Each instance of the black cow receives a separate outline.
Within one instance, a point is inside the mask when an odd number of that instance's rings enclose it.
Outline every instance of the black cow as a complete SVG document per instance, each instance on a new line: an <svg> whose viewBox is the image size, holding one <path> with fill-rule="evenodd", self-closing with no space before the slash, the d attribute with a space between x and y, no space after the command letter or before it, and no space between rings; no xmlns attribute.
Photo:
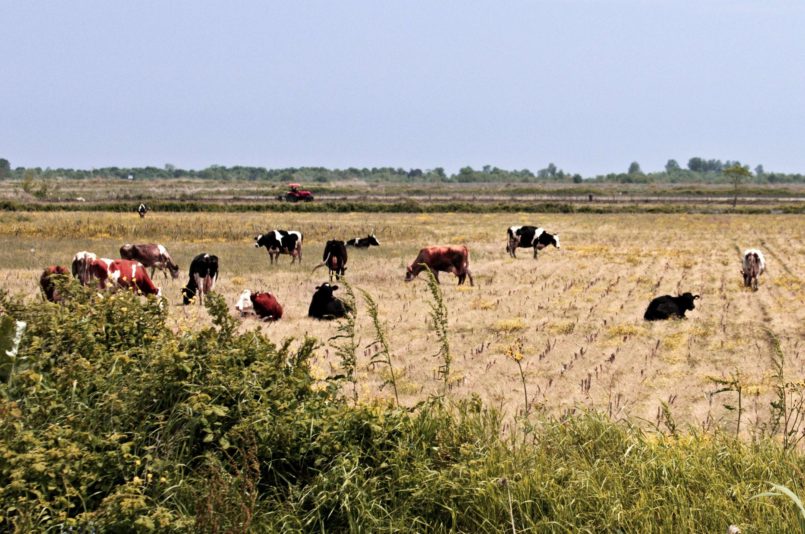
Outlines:
<svg viewBox="0 0 805 534"><path fill-rule="evenodd" d="M320 286L317 286L309 307L308 316L319 319L334 319L343 317L350 311L343 301L333 296L333 292L338 289L338 285L332 285L325 283Z"/></svg>
<svg viewBox="0 0 805 534"><path fill-rule="evenodd" d="M214 289L217 280L219 269L218 256L202 253L193 258L189 270L189 280L186 286L182 290L183 302L184 306L190 304L195 297L198 296L198 303L203 304L204 295Z"/></svg>
<svg viewBox="0 0 805 534"><path fill-rule="evenodd" d="M368 248L371 246L380 246L379 242L374 234L370 234L363 238L355 238L347 241L346 244L348 246L352 246L358 248Z"/></svg>
<svg viewBox="0 0 805 534"><path fill-rule="evenodd" d="M348 256L345 242L338 240L328 240L323 253L322 263L313 268L312 272L325 265L328 267L330 280L332 281L334 275L339 280L345 273Z"/></svg>
<svg viewBox="0 0 805 534"><path fill-rule="evenodd" d="M560 248L559 236L550 234L543 229L533 226L512 226L507 231L507 244L506 249L511 257L516 257L516 248L533 248L533 256L536 260L539 251L550 245Z"/></svg>
<svg viewBox="0 0 805 534"><path fill-rule="evenodd" d="M292 265L298 257L300 264L302 259L302 246L303 236L301 232L297 231L274 230L264 234L259 235L254 238L256 248L262 247L266 248L270 259L270 263L273 264L276 258L278 262L279 254L290 254L292 258Z"/></svg>
<svg viewBox="0 0 805 534"><path fill-rule="evenodd" d="M674 316L681 318L685 318L686 311L695 309L694 301L700 298L700 295L694 295L689 292L686 292L681 295L674 297L670 295L666 295L654 298L650 303L644 315L644 319L649 321L660 320L664 320Z"/></svg>

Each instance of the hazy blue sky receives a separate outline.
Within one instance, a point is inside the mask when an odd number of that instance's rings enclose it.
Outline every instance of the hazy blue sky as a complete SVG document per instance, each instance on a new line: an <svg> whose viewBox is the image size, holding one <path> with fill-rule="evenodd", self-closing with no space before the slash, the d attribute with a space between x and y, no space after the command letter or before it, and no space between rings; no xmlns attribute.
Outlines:
<svg viewBox="0 0 805 534"><path fill-rule="evenodd" d="M14 166L75 167L174 165L188 169L219 165L364 167L381 166L457 169L465 165L538 170L550 162L567 171L588 175L625 171L635 159L645 171L660 170L671 157L685 165L690 156L736 160L778 171L805 173L805 2L776 0L563 0L522 2L380 1L152 1L124 2L106 0L73 2L11 1L0 2L0 154Z"/></svg>

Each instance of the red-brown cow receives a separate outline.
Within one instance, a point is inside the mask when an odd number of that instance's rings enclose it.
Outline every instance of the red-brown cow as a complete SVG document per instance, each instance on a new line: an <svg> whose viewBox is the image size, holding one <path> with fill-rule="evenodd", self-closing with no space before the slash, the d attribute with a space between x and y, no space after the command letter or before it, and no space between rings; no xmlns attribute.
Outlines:
<svg viewBox="0 0 805 534"><path fill-rule="evenodd" d="M417 257L412 264L408 266L405 281L411 281L423 270L427 268L432 272L438 284L439 282L438 273L441 271L453 273L458 277L458 285L464 284L465 278L469 277L470 285L474 285L472 275L469 269L469 252L467 246L430 246L421 249Z"/></svg>
<svg viewBox="0 0 805 534"><path fill-rule="evenodd" d="M236 309L240 312L241 316L253 312L263 319L268 321L279 320L283 314L283 309L272 293L268 292L257 292L253 293L247 289L242 292L236 305Z"/></svg>
<svg viewBox="0 0 805 534"><path fill-rule="evenodd" d="M45 268L40 278L40 286L45 299L51 302L61 302L62 298L54 282L54 278L60 276L66 277L70 275L70 271L65 267L57 265Z"/></svg>
<svg viewBox="0 0 805 534"><path fill-rule="evenodd" d="M118 260L112 260L108 263L103 260L94 260L90 265L90 270L93 277L98 278L100 288L104 290L108 279L114 286L124 287L145 295L152 295L161 296L161 290L154 285L149 276L145 268L141 263L130 260L116 259Z"/></svg>
<svg viewBox="0 0 805 534"><path fill-rule="evenodd" d="M155 243L147 244L125 244L120 249L120 255L123 259L139 261L147 268L151 269L150 274L152 278L156 269L160 269L166 277L165 270L169 271L173 279L177 279L179 275L179 267L173 261L167 250L163 245Z"/></svg>

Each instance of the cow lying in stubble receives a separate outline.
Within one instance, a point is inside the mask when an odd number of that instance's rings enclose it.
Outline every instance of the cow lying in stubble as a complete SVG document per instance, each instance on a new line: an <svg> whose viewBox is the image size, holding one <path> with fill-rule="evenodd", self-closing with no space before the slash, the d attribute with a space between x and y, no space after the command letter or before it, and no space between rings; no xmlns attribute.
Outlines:
<svg viewBox="0 0 805 534"><path fill-rule="evenodd" d="M469 267L469 251L467 247L463 246L430 246L421 249L413 263L408 266L405 279L406 282L412 281L419 273L426 269L433 273L436 282L440 283L438 275L440 271L452 273L458 277L458 285L462 285L467 277L471 286L475 285Z"/></svg>
<svg viewBox="0 0 805 534"><path fill-rule="evenodd" d="M344 317L351 311L344 302L333 295L333 292L338 289L338 285L332 285L325 283L320 286L317 286L309 307L308 316L312 318L329 320Z"/></svg>
<svg viewBox="0 0 805 534"><path fill-rule="evenodd" d="M272 293L268 292L257 292L253 293L247 289L242 292L236 305L236 308L242 316L252 312L262 319L268 321L275 321L281 319L283 314L283 308Z"/></svg>
<svg viewBox="0 0 805 534"><path fill-rule="evenodd" d="M743 282L745 287L751 287L755 292L758 288L759 276L765 272L766 266L765 259L761 251L756 249L749 249L744 252L743 257L741 273L743 277Z"/></svg>
<svg viewBox="0 0 805 534"><path fill-rule="evenodd" d="M695 309L694 301L700 298L700 295L694 295L689 292L686 292L681 295L674 297L670 295L666 295L654 298L650 303L644 315L644 319L649 321L664 320L672 317L685 318L686 311Z"/></svg>
<svg viewBox="0 0 805 534"><path fill-rule="evenodd" d="M339 280L345 273L348 256L345 242L338 240L328 240L325 246L322 259L322 263L313 268L312 272L321 267L326 265L328 269L331 282L334 276Z"/></svg>
<svg viewBox="0 0 805 534"><path fill-rule="evenodd" d="M45 268L40 277L40 288L45 299L51 302L62 302L62 297L55 283L55 279L61 276L64 281L70 274L70 271L65 267L57 265Z"/></svg>

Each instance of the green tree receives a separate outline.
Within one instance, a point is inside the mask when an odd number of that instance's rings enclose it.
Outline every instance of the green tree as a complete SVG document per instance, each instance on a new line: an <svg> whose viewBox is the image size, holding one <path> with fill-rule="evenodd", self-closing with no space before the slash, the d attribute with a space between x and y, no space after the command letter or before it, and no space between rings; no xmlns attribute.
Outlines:
<svg viewBox="0 0 805 534"><path fill-rule="evenodd" d="M634 161L629 165L628 174L632 175L643 174L643 173L638 162Z"/></svg>
<svg viewBox="0 0 805 534"><path fill-rule="evenodd" d="M678 162L674 159L669 159L666 164L665 167L666 172L669 173L669 174L680 170L680 166Z"/></svg>
<svg viewBox="0 0 805 534"><path fill-rule="evenodd" d="M11 170L10 163L7 159L0 158L0 179L5 179L9 178L11 174Z"/></svg>
<svg viewBox="0 0 805 534"><path fill-rule="evenodd" d="M737 204L738 189L740 184L752 175L748 168L736 163L724 169L723 174L728 177L728 178L734 187L734 191L733 208L735 208Z"/></svg>

